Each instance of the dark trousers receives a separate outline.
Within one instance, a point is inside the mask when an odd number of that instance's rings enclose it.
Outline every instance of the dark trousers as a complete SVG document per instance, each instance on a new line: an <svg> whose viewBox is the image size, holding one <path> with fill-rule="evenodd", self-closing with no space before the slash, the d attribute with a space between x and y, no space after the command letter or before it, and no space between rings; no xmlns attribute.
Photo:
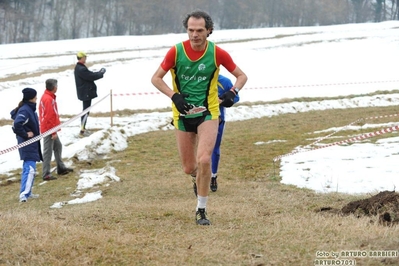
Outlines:
<svg viewBox="0 0 399 266"><path fill-rule="evenodd" d="M82 116L81 119L81 131L85 131L86 127L87 120L90 112L88 112ZM91 105L92 100L85 100L87 101L82 101L83 105L83 110L84 110L90 107Z"/></svg>

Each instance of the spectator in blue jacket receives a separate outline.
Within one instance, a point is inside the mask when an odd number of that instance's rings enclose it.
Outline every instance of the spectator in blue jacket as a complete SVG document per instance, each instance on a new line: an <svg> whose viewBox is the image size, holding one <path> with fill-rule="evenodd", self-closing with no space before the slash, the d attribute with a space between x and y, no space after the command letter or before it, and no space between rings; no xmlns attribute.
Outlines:
<svg viewBox="0 0 399 266"><path fill-rule="evenodd" d="M221 153L220 148L224 131L225 121L225 114L226 108L221 105L219 106L220 112L218 133L214 149L212 155L212 174L210 187L211 191L216 192L218 187L217 178L218 167ZM233 85L230 79L222 75L219 75L218 80L218 93L219 97L231 89ZM237 94L234 99L234 103L239 102L239 95Z"/></svg>
<svg viewBox="0 0 399 266"><path fill-rule="evenodd" d="M17 140L19 145L40 134L38 117L36 111L37 91L31 88L26 88L22 90L23 98L17 107L11 111L11 117L14 121L13 126L13 130L16 135ZM32 194L32 189L35 177L36 169L36 162L42 161L42 156L40 144L40 141L36 141L19 148L20 159L23 160L19 201L22 202L26 202L28 198L37 198L38 194Z"/></svg>

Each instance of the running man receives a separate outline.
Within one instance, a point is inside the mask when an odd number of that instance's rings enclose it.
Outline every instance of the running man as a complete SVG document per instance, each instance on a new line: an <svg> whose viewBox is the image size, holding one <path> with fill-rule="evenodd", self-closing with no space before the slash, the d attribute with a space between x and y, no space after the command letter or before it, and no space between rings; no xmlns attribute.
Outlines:
<svg viewBox="0 0 399 266"><path fill-rule="evenodd" d="M183 25L187 31L189 39L170 48L161 64L153 75L151 82L157 89L172 100L173 120L176 134L177 146L184 172L195 178L195 186L198 188L196 214L195 218L198 225L211 225L206 210L211 177L211 157L217 136L219 117L219 98L222 106L229 107L234 104L234 99L247 80L247 76L234 62L229 54L214 43L206 39L212 34L214 25L212 19L205 11L194 11L186 16L183 21ZM234 86L220 97L218 97L217 80L219 75L220 65L227 69L236 79ZM163 79L170 70L172 76L173 88L169 87Z"/></svg>

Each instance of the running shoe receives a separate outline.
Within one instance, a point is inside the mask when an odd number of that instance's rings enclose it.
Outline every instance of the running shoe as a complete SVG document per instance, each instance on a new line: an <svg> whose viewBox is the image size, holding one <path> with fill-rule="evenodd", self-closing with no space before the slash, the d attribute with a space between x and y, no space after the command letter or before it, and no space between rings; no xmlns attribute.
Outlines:
<svg viewBox="0 0 399 266"><path fill-rule="evenodd" d="M25 197L21 197L23 198L20 198L19 202L27 202L27 198Z"/></svg>
<svg viewBox="0 0 399 266"><path fill-rule="evenodd" d="M211 224L207 216L207 214L205 208L199 208L196 212L196 224L199 225L209 225Z"/></svg>
<svg viewBox="0 0 399 266"><path fill-rule="evenodd" d="M217 178L218 177L212 177L211 179L210 188L212 192L216 192L218 187Z"/></svg>

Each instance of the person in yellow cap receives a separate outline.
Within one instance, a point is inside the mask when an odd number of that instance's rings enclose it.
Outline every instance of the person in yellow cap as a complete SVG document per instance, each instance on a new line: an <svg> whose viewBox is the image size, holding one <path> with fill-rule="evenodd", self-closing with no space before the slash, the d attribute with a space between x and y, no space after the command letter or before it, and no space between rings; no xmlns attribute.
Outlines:
<svg viewBox="0 0 399 266"><path fill-rule="evenodd" d="M87 53L80 51L76 54L78 62L75 67L74 72L77 95L78 99L82 101L83 105L83 110L85 110L91 106L92 99L97 98L97 87L94 81L103 78L106 69L102 68L97 72L90 71L86 66ZM79 132L80 136L87 136L86 125L89 112L81 117L81 128Z"/></svg>

